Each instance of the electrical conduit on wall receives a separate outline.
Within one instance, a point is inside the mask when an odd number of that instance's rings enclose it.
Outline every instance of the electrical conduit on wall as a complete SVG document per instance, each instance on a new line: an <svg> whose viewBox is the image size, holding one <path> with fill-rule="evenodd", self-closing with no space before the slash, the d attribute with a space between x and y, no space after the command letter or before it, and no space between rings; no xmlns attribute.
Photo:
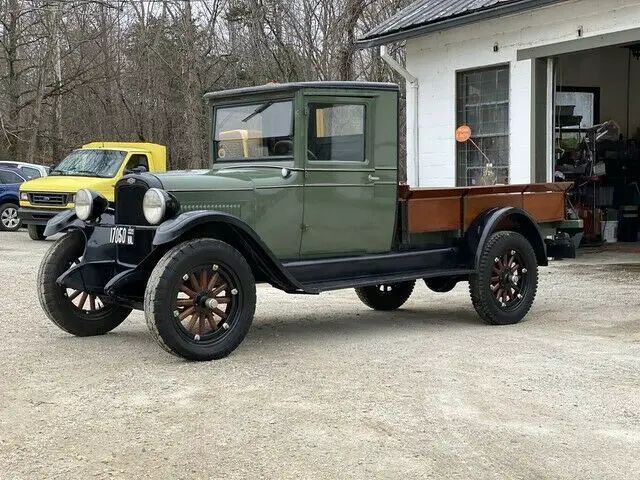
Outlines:
<svg viewBox="0 0 640 480"><path fill-rule="evenodd" d="M414 181L415 187L420 187L419 145L419 127L418 129L419 111L419 84L418 79L414 76L404 67L392 57L388 53L386 46L380 46L380 55L382 60L405 79L413 90L413 103L414 115L413 125L412 150L414 170Z"/></svg>

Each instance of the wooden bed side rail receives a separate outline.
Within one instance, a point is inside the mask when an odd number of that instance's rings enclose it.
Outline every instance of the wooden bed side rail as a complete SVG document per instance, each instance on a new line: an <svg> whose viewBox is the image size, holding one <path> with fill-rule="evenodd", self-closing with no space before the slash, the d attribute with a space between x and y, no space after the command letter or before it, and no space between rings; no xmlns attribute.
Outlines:
<svg viewBox="0 0 640 480"><path fill-rule="evenodd" d="M525 210L539 223L562 221L565 217L565 193L573 184L569 182L557 183L450 188L430 188L401 190L401 199L407 202L408 222L409 233L427 233L449 231L461 229L466 230L479 215L494 207L516 207Z"/></svg>

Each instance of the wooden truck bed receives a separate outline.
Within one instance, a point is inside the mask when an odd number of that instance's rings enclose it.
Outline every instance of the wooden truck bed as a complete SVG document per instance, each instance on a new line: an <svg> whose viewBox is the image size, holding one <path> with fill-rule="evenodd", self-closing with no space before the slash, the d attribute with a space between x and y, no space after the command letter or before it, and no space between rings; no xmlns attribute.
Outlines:
<svg viewBox="0 0 640 480"><path fill-rule="evenodd" d="M483 212L494 207L517 207L526 211L539 223L562 222L565 218L565 193L571 186L570 181L561 183L551 183L448 188L412 188L402 185L399 192L400 201L406 202L409 234L450 231L459 229L466 231L474 220Z"/></svg>

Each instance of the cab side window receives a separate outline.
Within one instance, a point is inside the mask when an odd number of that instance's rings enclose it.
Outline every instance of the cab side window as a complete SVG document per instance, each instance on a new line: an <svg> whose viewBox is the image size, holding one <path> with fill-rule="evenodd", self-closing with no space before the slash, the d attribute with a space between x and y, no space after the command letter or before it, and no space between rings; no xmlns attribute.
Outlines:
<svg viewBox="0 0 640 480"><path fill-rule="evenodd" d="M149 172L149 166L148 159L146 155L139 154L135 154L131 156L128 162L125 171L131 171L135 168L142 166Z"/></svg>
<svg viewBox="0 0 640 480"><path fill-rule="evenodd" d="M308 147L308 160L328 161L365 162L365 122L366 106L359 104L338 104L312 103L309 106Z"/></svg>

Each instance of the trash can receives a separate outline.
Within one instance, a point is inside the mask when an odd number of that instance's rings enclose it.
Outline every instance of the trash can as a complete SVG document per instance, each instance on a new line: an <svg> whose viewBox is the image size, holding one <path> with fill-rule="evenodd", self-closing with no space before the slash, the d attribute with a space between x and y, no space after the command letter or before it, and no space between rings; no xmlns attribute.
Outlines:
<svg viewBox="0 0 640 480"><path fill-rule="evenodd" d="M638 222L638 205L622 205L620 208L620 219L618 227L618 241L623 242L638 242L638 231L639 227Z"/></svg>

